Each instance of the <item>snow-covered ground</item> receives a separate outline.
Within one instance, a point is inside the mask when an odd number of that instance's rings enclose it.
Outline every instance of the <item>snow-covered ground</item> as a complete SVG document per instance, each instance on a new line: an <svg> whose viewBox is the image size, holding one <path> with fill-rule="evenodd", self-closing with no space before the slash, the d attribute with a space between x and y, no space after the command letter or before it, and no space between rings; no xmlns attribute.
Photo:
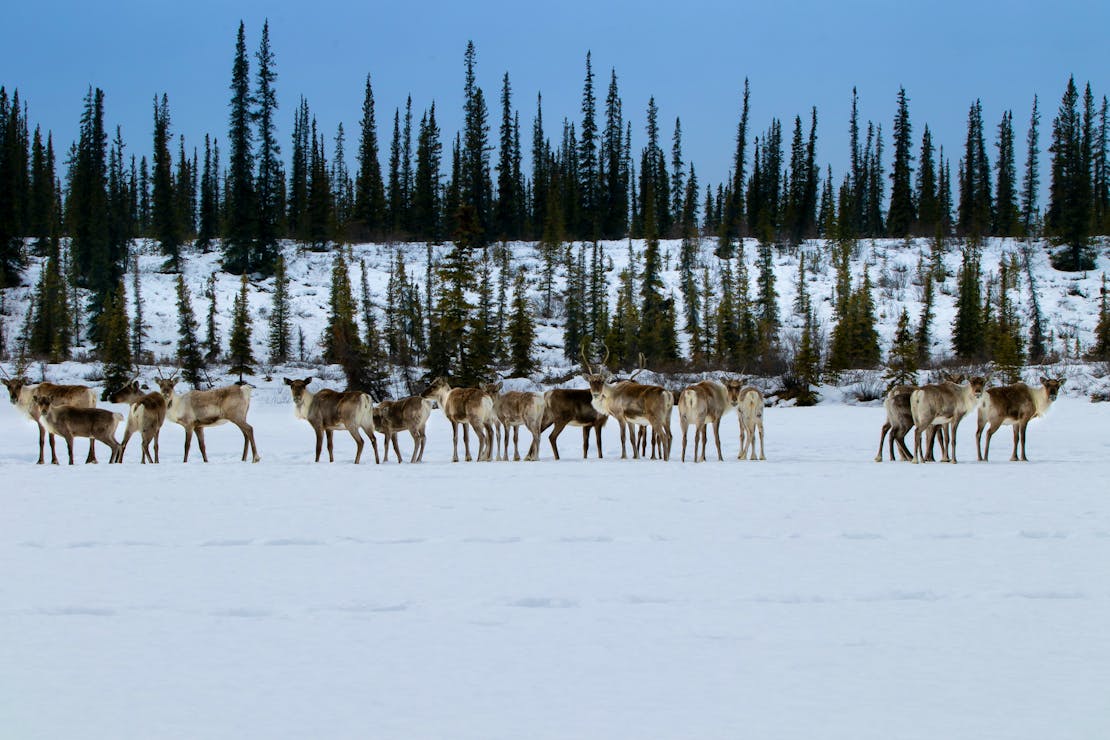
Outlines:
<svg viewBox="0 0 1110 740"><path fill-rule="evenodd" d="M578 430L564 431L559 463L545 441L540 463L450 463L450 432L439 411L433 413L424 464L352 465L352 441L338 433L335 465L311 463L312 433L279 394L260 392L251 412L263 462L240 464L241 436L227 425L209 432L210 464L180 462L183 433L171 424L163 431L161 466L140 466L134 441L124 466L37 467L34 426L0 402L0 635L0 736L15 738L878 738L1093 738L1110 736L1110 580L1107 406L1065 397L1029 429L1029 464L1009 463L1009 429L996 436L992 463L975 463L973 418L960 429L960 465L875 464L881 409L832 403L809 409L768 408L766 463L737 462L736 417L725 418L724 463L622 462L614 424L605 429L605 460L581 461Z"/></svg>

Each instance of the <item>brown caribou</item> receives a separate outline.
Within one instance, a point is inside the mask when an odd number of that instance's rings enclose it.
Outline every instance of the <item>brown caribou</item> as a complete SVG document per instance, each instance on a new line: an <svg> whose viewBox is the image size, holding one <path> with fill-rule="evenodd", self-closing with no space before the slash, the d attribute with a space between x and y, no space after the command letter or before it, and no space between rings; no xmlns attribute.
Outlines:
<svg viewBox="0 0 1110 740"><path fill-rule="evenodd" d="M414 463L422 461L426 440L426 424L434 404L433 400L417 396L411 396L398 400L384 400L374 408L374 422L378 433L382 434L385 440L383 460L388 461L390 443L392 443L399 464L401 459L398 441L398 432L408 430L413 438L414 448L410 462Z"/></svg>
<svg viewBox="0 0 1110 740"><path fill-rule="evenodd" d="M1 379L0 381L7 387L11 403L28 418L36 422L39 433L39 457L36 464L44 464L44 447L47 431L41 419L39 406L34 400L35 395L49 398L58 405L82 408L96 408L96 394L91 388L81 385L58 385L46 382L32 384L22 377ZM90 437L90 446L86 463L96 463L95 448L95 440ZM52 453L51 464L59 464L54 451L54 441L51 434L50 444Z"/></svg>
<svg viewBox="0 0 1110 740"><path fill-rule="evenodd" d="M290 387L296 417L307 421L315 432L315 463L320 461L323 442L326 435L329 462L334 462L333 432L338 429L346 429L354 439L356 444L355 464L359 464L364 445L360 430L365 430L370 438L375 456L375 463L380 463L373 416L374 404L369 394L359 391L340 392L325 388L313 393L307 389L314 377L310 376L304 379L294 380L283 377L283 383Z"/></svg>
<svg viewBox="0 0 1110 740"><path fill-rule="evenodd" d="M244 438L242 460L246 461L249 448L252 453L252 461L256 463L260 461L255 441L253 427L246 421L251 395L251 387L247 385L235 385L209 390L193 390L181 395L176 394L175 387L178 381L176 373L168 378L160 378L156 381L167 404L167 419L182 426L185 431L184 462L187 462L193 434L195 430L203 461L208 462L203 432L205 428L230 422L240 429Z"/></svg>
<svg viewBox="0 0 1110 740"><path fill-rule="evenodd" d="M975 406L986 383L986 378L978 376L969 379L962 375L947 376L943 383L926 385L916 389L911 393L910 404L915 430L915 443L913 461L918 463L925 459L921 436L933 426L942 426L942 462L956 463L956 433L960 422Z"/></svg>
<svg viewBox="0 0 1110 740"><path fill-rule="evenodd" d="M1020 441L1021 450L1020 461L1028 461L1026 455L1026 430L1030 420L1043 416L1057 397L1065 378L1054 379L1041 376L1041 388L1034 388L1022 383L987 389L982 396L978 409L976 440L978 460L988 461L990 440L1000 427L1008 424L1013 426L1013 451L1010 461L1018 461L1018 446ZM984 428L989 425L985 447L980 450L980 441Z"/></svg>
<svg viewBox="0 0 1110 740"><path fill-rule="evenodd" d="M582 377L589 383L592 403L599 412L613 416L620 426L622 446L622 459L627 458L627 433L631 433L634 459L641 457L634 425L650 426L659 443L662 460L669 460L672 438L670 423L671 410L674 405L674 394L659 386L641 384L631 379L615 382L605 366L609 353L606 347L606 357L597 369L592 368L582 355L587 371ZM655 449L654 444L652 454L654 459Z"/></svg>
<svg viewBox="0 0 1110 740"><path fill-rule="evenodd" d="M524 459L530 461L538 459L540 434L540 429L544 419L545 402L544 395L540 393L519 391L510 391L502 393L502 382L479 385L493 400L493 409L498 422L495 428L498 434L497 445L497 460L508 460L509 428L513 430L514 460L520 461L518 440L520 426L524 426L532 433L532 442Z"/></svg>
<svg viewBox="0 0 1110 740"><path fill-rule="evenodd" d="M101 441L111 449L110 463L122 462L121 448L114 438L115 431L119 423L123 421L124 415L104 409L72 406L59 404L56 398L35 394L32 399L38 410L39 418L51 435L50 440L51 452L56 461L54 435L64 437L67 447L69 464L74 465L73 447L74 437L84 437Z"/></svg>
<svg viewBox="0 0 1110 740"><path fill-rule="evenodd" d="M899 385L891 388L887 393L884 399L884 407L886 414L886 418L882 427L878 452L875 458L876 462L883 462L883 446L889 432L889 454L892 462L895 458L895 446L897 446L899 456L904 461L911 460L913 456L905 442L905 437L914 426L910 405L910 398L916 386Z"/></svg>
<svg viewBox="0 0 1110 740"><path fill-rule="evenodd" d="M108 400L112 403L125 403L130 406L123 439L120 448L120 458L124 455L131 436L138 431L141 441L141 463L159 463L159 444L160 430L166 417L167 407L165 397L159 392L144 393L140 386L138 379L134 379L125 386L109 395ZM153 441L154 453L152 458L150 452L151 441Z"/></svg>
<svg viewBox="0 0 1110 740"><path fill-rule="evenodd" d="M602 440L601 431L608 419L608 415L600 412L592 405L592 396L589 389L552 389L543 393L544 407L543 420L540 426L541 431L554 426L549 436L549 442L556 460L560 459L556 440L567 425L582 427L583 437L583 459L588 459L590 429L594 430L598 460L603 458Z"/></svg>
<svg viewBox="0 0 1110 740"><path fill-rule="evenodd" d="M730 406L737 409L739 428L739 439L740 447L737 459L765 460L763 413L765 403L763 393L753 386L747 385L741 379L727 379L725 383ZM759 440L759 457L756 456L755 444L757 433ZM751 451L749 456L747 455L749 447Z"/></svg>
<svg viewBox="0 0 1110 740"><path fill-rule="evenodd" d="M713 427L719 460L723 460L720 439L720 418L731 408L725 386L714 380L708 379L687 387L679 395L677 404L679 423L682 429L682 461L685 461L688 426L692 424L695 430L693 461L699 462L699 440L700 442L700 461L706 461L707 428L710 423Z"/></svg>
<svg viewBox="0 0 1110 740"><path fill-rule="evenodd" d="M422 396L436 401L453 427L453 462L458 462L458 426L462 424L466 461L472 461L469 445L468 425L473 428L479 442L477 461L489 461L492 457L493 425L495 418L493 410L493 401L488 394L477 388L452 388L447 378L437 377Z"/></svg>

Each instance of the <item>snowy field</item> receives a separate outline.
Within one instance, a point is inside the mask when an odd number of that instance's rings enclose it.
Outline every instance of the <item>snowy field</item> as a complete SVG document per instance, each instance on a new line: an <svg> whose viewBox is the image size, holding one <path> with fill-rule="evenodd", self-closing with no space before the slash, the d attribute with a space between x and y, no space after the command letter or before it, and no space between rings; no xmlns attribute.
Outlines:
<svg viewBox="0 0 1110 740"><path fill-rule="evenodd" d="M702 465L621 461L615 425L606 427L604 460L580 460L580 432L566 430L556 463L545 440L540 463L450 464L450 434L439 410L431 418L425 464L354 467L352 441L338 433L335 465L311 463L311 429L275 396L251 407L263 463L240 464L241 436L230 426L209 431L210 464L180 462L183 433L171 424L162 432L162 466L140 466L134 440L125 466L36 467L36 431L4 401L0 408L0 564L0 736L7 738L910 738L1110 738L1110 517L1108 407L1067 397L1029 428L1029 464L1009 463L1009 429L996 436L991 464L975 463L973 418L960 428L960 465L875 464L881 408L840 405L767 409L767 463L737 462L736 417L725 418L725 462Z"/></svg>

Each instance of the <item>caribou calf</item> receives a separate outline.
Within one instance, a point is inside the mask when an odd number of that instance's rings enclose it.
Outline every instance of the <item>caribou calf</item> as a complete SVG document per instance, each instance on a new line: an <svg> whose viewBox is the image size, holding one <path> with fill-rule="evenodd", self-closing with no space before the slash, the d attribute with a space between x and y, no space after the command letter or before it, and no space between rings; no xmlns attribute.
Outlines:
<svg viewBox="0 0 1110 740"><path fill-rule="evenodd" d="M338 429L346 429L354 439L356 444L355 464L360 464L364 443L359 429L366 431L373 446L376 464L380 462L374 423L374 403L369 394L358 391L337 392L326 388L314 393L306 388L314 378L310 376L301 380L282 379L290 388L296 417L308 421L316 436L315 461L320 462L323 440L326 435L329 462L334 462L333 441L333 432Z"/></svg>
<svg viewBox="0 0 1110 740"><path fill-rule="evenodd" d="M386 400L379 403L374 410L374 422L377 430L385 439L383 460L388 461L390 443L392 443L399 464L401 460L397 434L401 431L408 430L413 438L414 447L410 463L421 462L426 442L426 423L433 407L433 401L419 396L411 396L396 401Z"/></svg>
<svg viewBox="0 0 1110 740"><path fill-rule="evenodd" d="M458 462L458 426L462 424L465 450L465 458L468 462L472 460L469 445L468 425L473 428L479 442L478 461L489 461L492 457L493 425L495 418L493 410L493 400L488 394L477 388L452 388L446 378L440 377L435 379L424 394L425 398L434 399L444 411L445 416L452 425L453 435L453 462Z"/></svg>
<svg viewBox="0 0 1110 740"><path fill-rule="evenodd" d="M111 449L110 463L122 462L122 451L114 436L115 430L119 423L123 421L123 415L103 409L57 405L51 397L35 394L32 399L38 409L40 419L51 435L50 440L51 452L56 462L54 435L62 436L66 440L69 464L74 465L73 442L75 437L83 437L100 441Z"/></svg>
<svg viewBox="0 0 1110 740"><path fill-rule="evenodd" d="M880 441L875 461L883 462L883 445L889 431L889 454L892 462L895 458L895 446L897 445L899 457L904 461L910 460L913 456L905 443L905 437L914 426L910 404L910 398L916 386L899 385L891 388L887 393L884 400L884 407L886 414L886 419L882 427Z"/></svg>
<svg viewBox="0 0 1110 740"><path fill-rule="evenodd" d="M242 460L246 462L248 449L253 453L252 461L256 463L260 461L254 437L253 427L246 421L252 389L249 385L235 385L209 390L193 390L181 395L176 394L177 374L168 378L160 378L156 381L167 404L167 419L182 426L185 431L184 462L187 462L193 434L195 430L203 461L208 462L203 432L205 428L230 422L240 429L244 438Z"/></svg>
<svg viewBox="0 0 1110 740"><path fill-rule="evenodd" d="M942 426L942 462L956 463L956 434L959 423L975 406L986 383L985 377L974 377L967 379L964 375L948 376L944 383L925 385L913 391L910 398L911 412L915 428L915 442L913 462L918 464L923 458L922 435L933 426Z"/></svg>
<svg viewBox="0 0 1110 740"><path fill-rule="evenodd" d="M141 463L159 463L159 442L160 430L164 422L167 411L166 401L161 392L143 393L136 378L119 390L109 395L108 400L113 403L129 403L129 411L123 439L121 443L120 453L121 461L132 434L139 432L141 436ZM154 455L149 454L151 441L153 441Z"/></svg>
<svg viewBox="0 0 1110 740"><path fill-rule="evenodd" d="M763 422L764 396L757 388L745 385L742 380L730 379L725 381L730 406L736 408L738 416L740 448L737 459L744 460L750 446L750 460L765 460L764 447L764 429ZM755 448L755 439L758 432L759 440L759 455L757 459Z"/></svg>
<svg viewBox="0 0 1110 740"><path fill-rule="evenodd" d="M552 389L543 393L544 407L543 420L540 426L541 432L553 426L549 439L555 460L560 459L557 443L558 437L566 426L577 426L582 428L583 436L583 460L588 458L590 429L594 430L596 439L597 457L602 460L603 455L601 431L608 419L608 414L600 413L592 404L592 395L588 389Z"/></svg>
<svg viewBox="0 0 1110 740"><path fill-rule="evenodd" d="M44 382L32 385L22 378L0 380L7 387L11 403L22 413L37 424L39 433L39 457L36 464L44 464L44 445L47 432L41 420L39 407L34 400L35 395L48 397L58 405L85 408L96 408L96 394L91 388L81 385L60 385ZM90 439L90 447L86 463L96 463L95 440ZM54 441L51 435L52 464L59 464L54 452Z"/></svg>
<svg viewBox="0 0 1110 740"><path fill-rule="evenodd" d="M1026 428L1032 419L1043 416L1056 398L1066 378L1053 379L1041 376L1042 387L1034 389L1023 383L987 389L979 402L976 437L978 460L988 461L990 440L1000 427L1007 424L1013 426L1013 451L1010 461L1019 461L1018 450L1019 439L1021 448L1020 461L1028 461L1026 455ZM989 425L985 448L980 449L980 441L984 428Z"/></svg>
<svg viewBox="0 0 1110 740"><path fill-rule="evenodd" d="M538 459L541 429L544 418L545 406L544 395L540 393L519 391L501 392L502 382L480 385L480 388L493 398L494 413L499 423L499 433L503 430L503 445L499 438L497 444L499 460L508 460L509 428L513 430L514 461L521 460L518 443L520 426L524 426L532 433L532 442L524 459L529 462Z"/></svg>
<svg viewBox="0 0 1110 740"><path fill-rule="evenodd" d="M708 423L713 426L719 461L723 460L720 439L720 419L730 408L727 390L721 383L713 380L705 380L689 386L680 393L677 404L679 423L682 429L682 451L681 460L685 461L688 425L693 424L695 428L694 450L693 459L695 463L699 461L699 439L701 446L700 461L706 461L707 431Z"/></svg>

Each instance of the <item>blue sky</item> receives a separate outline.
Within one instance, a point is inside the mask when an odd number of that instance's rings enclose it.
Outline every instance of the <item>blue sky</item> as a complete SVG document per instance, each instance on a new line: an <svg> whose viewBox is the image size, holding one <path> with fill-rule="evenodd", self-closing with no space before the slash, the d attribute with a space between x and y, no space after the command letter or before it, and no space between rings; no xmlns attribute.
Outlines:
<svg viewBox="0 0 1110 740"><path fill-rule="evenodd" d="M916 142L927 122L955 164L962 146L968 106L980 96L990 140L1004 110L1013 109L1021 160L1033 94L1041 95L1043 150L1068 74L1091 84L1098 98L1107 92L1106 32L1110 29L1110 4L1078 0L994 2L939 0L928 3L861 0L833 3L798 0L746 4L692 0L681 3L567 1L542 5L514 2L335 3L328 0L294 2L93 3L47 0L5 8L5 43L0 45L0 84L19 89L33 121L54 132L60 155L75 136L83 94L90 84L105 89L109 126L121 125L130 153L150 151L152 96L168 92L173 130L200 148L205 133L226 137L228 88L235 35L240 18L246 23L248 50L256 51L263 21L268 17L278 73L279 129L284 156L288 156L293 111L302 93L329 139L342 121L353 153L366 73L373 75L381 148L387 152L393 112L412 93L416 119L434 98L446 145L461 121L462 57L468 38L477 44L478 80L491 104L491 137L496 141L497 103L503 72L509 72L527 144L538 91L543 93L547 135L557 141L563 116L579 121L585 54L592 51L600 115L610 68L617 70L626 119L632 119L635 152L642 146L644 111L650 96L657 98L667 151L676 115L682 119L686 157L695 163L701 182L719 183L730 171L743 79L751 78L753 128L758 134L777 115L788 137L793 117L818 106L819 161L831 163L838 183L847 159L847 122L852 86L859 87L861 118L880 122L888 135L900 84L907 88Z"/></svg>

